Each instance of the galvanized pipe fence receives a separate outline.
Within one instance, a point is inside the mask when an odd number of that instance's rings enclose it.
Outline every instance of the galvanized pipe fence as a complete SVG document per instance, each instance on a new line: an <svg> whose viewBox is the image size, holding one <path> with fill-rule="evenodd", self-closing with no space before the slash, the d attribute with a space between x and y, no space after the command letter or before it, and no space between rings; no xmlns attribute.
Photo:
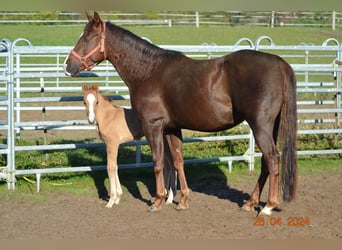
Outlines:
<svg viewBox="0 0 342 250"><path fill-rule="evenodd" d="M106 165L96 166L77 166L58 168L17 169L15 159L16 152L23 151L38 151L65 150L84 148L104 147L104 143L65 143L51 144L46 141L41 145L17 146L15 141L23 131L70 131L93 130L94 126L88 124L82 103L81 88L82 83L99 83L101 92L111 93L111 98L116 102L124 103L129 107L129 96L128 89L112 66L109 62L103 62L90 72L83 72L80 77L71 78L64 75L63 64L72 47L66 46L59 47L43 46L33 46L27 39L19 38L13 41L4 38L0 44L0 133L5 133L6 137L0 145L0 155L6 155L6 166L2 166L0 170L0 179L6 179L8 189L15 189L16 175L36 175L37 191L39 191L41 174L101 170L105 169ZM298 113L299 135L312 134L325 134L336 135L341 134L342 110L341 100L342 44L334 38L326 39L321 45L303 44L292 46L276 45L270 37L261 36L254 42L247 38L242 38L233 45L224 46L213 44L191 45L161 45L162 48L180 51L191 57L201 59L213 58L242 49L253 49L278 54L290 63L294 69L297 77ZM248 146L244 154L206 158L193 158L185 159L185 164L223 161L228 163L229 172L231 171L233 161L247 161L250 170L254 169L255 158L261 155L256 149L253 135L247 124L243 123L241 127L242 133L223 135L212 134L203 136L184 138L184 143L203 143L213 141L245 140ZM147 167L152 166L153 162L143 162L141 155L141 146L148 143L144 140L138 140L122 144L122 146L136 146L136 156L135 163L125 164L119 164L119 168ZM333 154L342 154L342 148L319 150L304 150L298 151L298 155ZM33 120L22 117L24 112L41 112L41 119ZM82 119L76 120L65 119L65 113L78 110ZM64 113L53 120L46 119L46 114L59 111Z"/></svg>

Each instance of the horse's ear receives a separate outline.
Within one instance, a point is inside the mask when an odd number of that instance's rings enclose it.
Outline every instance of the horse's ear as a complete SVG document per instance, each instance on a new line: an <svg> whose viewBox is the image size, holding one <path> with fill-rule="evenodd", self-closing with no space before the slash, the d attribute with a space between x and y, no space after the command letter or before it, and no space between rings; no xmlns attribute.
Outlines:
<svg viewBox="0 0 342 250"><path fill-rule="evenodd" d="M95 82L92 87L93 90L97 92L98 92L99 88L97 84Z"/></svg>
<svg viewBox="0 0 342 250"><path fill-rule="evenodd" d="M98 24L102 22L100 17L98 13L96 12L94 12L94 15L93 20L94 20L96 24Z"/></svg>
<svg viewBox="0 0 342 250"><path fill-rule="evenodd" d="M89 89L87 84L83 83L82 88L83 91L87 91Z"/></svg>
<svg viewBox="0 0 342 250"><path fill-rule="evenodd" d="M89 22L91 22L93 19L94 18L87 13L89 12L86 12L86 15Z"/></svg>

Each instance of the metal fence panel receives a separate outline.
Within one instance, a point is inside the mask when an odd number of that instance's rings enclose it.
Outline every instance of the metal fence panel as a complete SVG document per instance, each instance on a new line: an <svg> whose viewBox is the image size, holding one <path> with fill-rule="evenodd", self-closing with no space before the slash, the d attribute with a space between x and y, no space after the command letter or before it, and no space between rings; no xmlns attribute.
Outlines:
<svg viewBox="0 0 342 250"><path fill-rule="evenodd" d="M0 92L5 95L0 98L0 111L7 114L6 119L0 121L0 130L7 131L7 143L0 144L0 154L7 155L7 166L0 170L0 178L6 179L10 190L15 188L15 176L25 174L36 174L38 181L41 174L48 173L83 171L91 171L105 168L105 166L89 166L65 168L41 169L17 170L15 166L15 153L19 151L42 150L66 150L70 149L105 146L101 143L48 144L44 145L16 146L14 142L16 137L24 130L93 130L94 126L89 126L86 120L66 120L62 117L58 120L51 120L23 121L21 115L28 111L39 111L43 114L47 112L84 110L83 106L72 105L77 101L81 101L81 82L91 83L95 81L102 84L101 91L111 92L113 100L129 102L128 89L109 62L103 62L91 72L82 73L82 77L74 78L67 78L63 72L63 61L73 47L65 46L52 47L48 46L33 46L29 41L20 38L12 42L4 38L1 44L0 60L4 59L4 63L0 62ZM280 51L282 57L289 61L294 69L298 78L297 95L306 97L297 101L299 118L298 123L304 127L299 129L298 134L341 134L342 111L341 100L342 45L335 39L329 38L320 45L276 46L270 37L262 36L254 42L247 38L242 38L233 45L221 46L213 44L204 44L199 46L165 45L160 46L166 49L178 50L194 58L214 58L241 49L254 49L269 52ZM205 159L185 159L185 164L221 161L227 162L230 171L233 161L248 161L249 169L253 171L255 158L261 155L255 151L254 139L251 131L246 133L226 136L209 136L183 139L185 143L197 142L202 143L210 141L244 140L248 141L248 148L243 155L213 157ZM137 140L123 145L134 145L137 150L135 164L120 164L119 168L152 166L152 162L141 162L140 145L146 145L146 141ZM342 154L342 149L332 149L330 150L311 150L299 151L298 155L315 154ZM314 129L304 126L308 124L329 124L330 128ZM16 46L17 42L27 42L27 46ZM67 105L56 105L60 102L67 103ZM248 45L240 45L247 41ZM269 45L262 45L266 41ZM41 61L50 61L45 63Z"/></svg>

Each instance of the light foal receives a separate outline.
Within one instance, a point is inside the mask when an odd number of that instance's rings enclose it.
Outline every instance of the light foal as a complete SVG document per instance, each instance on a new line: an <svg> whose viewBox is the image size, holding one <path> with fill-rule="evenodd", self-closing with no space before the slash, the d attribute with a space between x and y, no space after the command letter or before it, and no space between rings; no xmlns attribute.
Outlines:
<svg viewBox="0 0 342 250"><path fill-rule="evenodd" d="M82 88L84 96L84 103L89 123L94 124L96 121L97 131L101 139L105 142L107 155L107 168L110 184L110 198L106 206L110 208L115 204L119 204L122 193L123 193L118 175L118 171L117 158L119 145L122 143L141 138L143 136L143 132L141 124L131 109L127 109L113 105L110 98L103 96L99 91L99 86L95 84L89 88L86 84L83 84ZM174 168L171 163L172 161L170 151L165 151L165 169L164 173L165 183L165 193L167 189L169 191L166 204L172 203L176 190L176 173Z"/></svg>

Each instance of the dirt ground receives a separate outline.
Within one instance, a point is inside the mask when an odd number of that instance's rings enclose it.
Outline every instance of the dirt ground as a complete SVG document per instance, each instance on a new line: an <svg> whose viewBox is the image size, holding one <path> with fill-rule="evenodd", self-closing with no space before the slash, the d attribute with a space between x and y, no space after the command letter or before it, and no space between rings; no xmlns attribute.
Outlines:
<svg viewBox="0 0 342 250"><path fill-rule="evenodd" d="M342 239L342 174L325 173L306 176L299 176L297 199L290 203L282 203L271 217L257 217L258 211L248 212L240 210L244 200L248 199L248 195L254 186L258 173L254 173L253 182L234 181L208 174L209 175L194 183L187 175L190 189L190 210L178 212L174 209L176 204L166 206L158 213L151 213L146 210L153 200L154 193L153 188L145 184L138 190L126 186L120 204L110 209L105 207L106 201L98 197L98 188L95 184L89 194L79 195L58 191L40 191L47 197L45 201L29 200L23 197L14 199L0 199L0 239L157 239L295 239ZM49 140L60 137L59 133L50 131ZM268 182L260 200L266 202ZM121 181L124 186L126 181L120 176ZM97 137L96 132L92 131L92 137ZM68 138L67 133L63 132L63 138ZM179 199L179 191L175 199L176 203ZM78 114L77 120L84 116ZM76 119L68 116L64 119ZM82 134L79 130L78 135L83 138Z"/></svg>
<svg viewBox="0 0 342 250"><path fill-rule="evenodd" d="M299 186L297 198L293 203L282 203L276 211L269 217L257 217L257 212L246 212L239 209L253 187L255 183L230 182L228 176L228 185L222 180L210 175L199 182L193 183L189 181L190 190L190 210L178 212L174 209L175 204L166 206L158 213L146 212L153 199L153 194L150 187L144 186L137 192L126 188L120 204L110 209L105 207L106 202L98 197L94 184L94 192L84 195L79 195L52 191L45 193L46 201L29 201L25 199L6 199L0 200L0 239L156 239L252 239L256 238L265 239L342 239L342 188L342 180L341 175L324 173L307 176L299 176ZM266 200L267 189L262 195L262 201ZM179 200L179 191L174 201Z"/></svg>

